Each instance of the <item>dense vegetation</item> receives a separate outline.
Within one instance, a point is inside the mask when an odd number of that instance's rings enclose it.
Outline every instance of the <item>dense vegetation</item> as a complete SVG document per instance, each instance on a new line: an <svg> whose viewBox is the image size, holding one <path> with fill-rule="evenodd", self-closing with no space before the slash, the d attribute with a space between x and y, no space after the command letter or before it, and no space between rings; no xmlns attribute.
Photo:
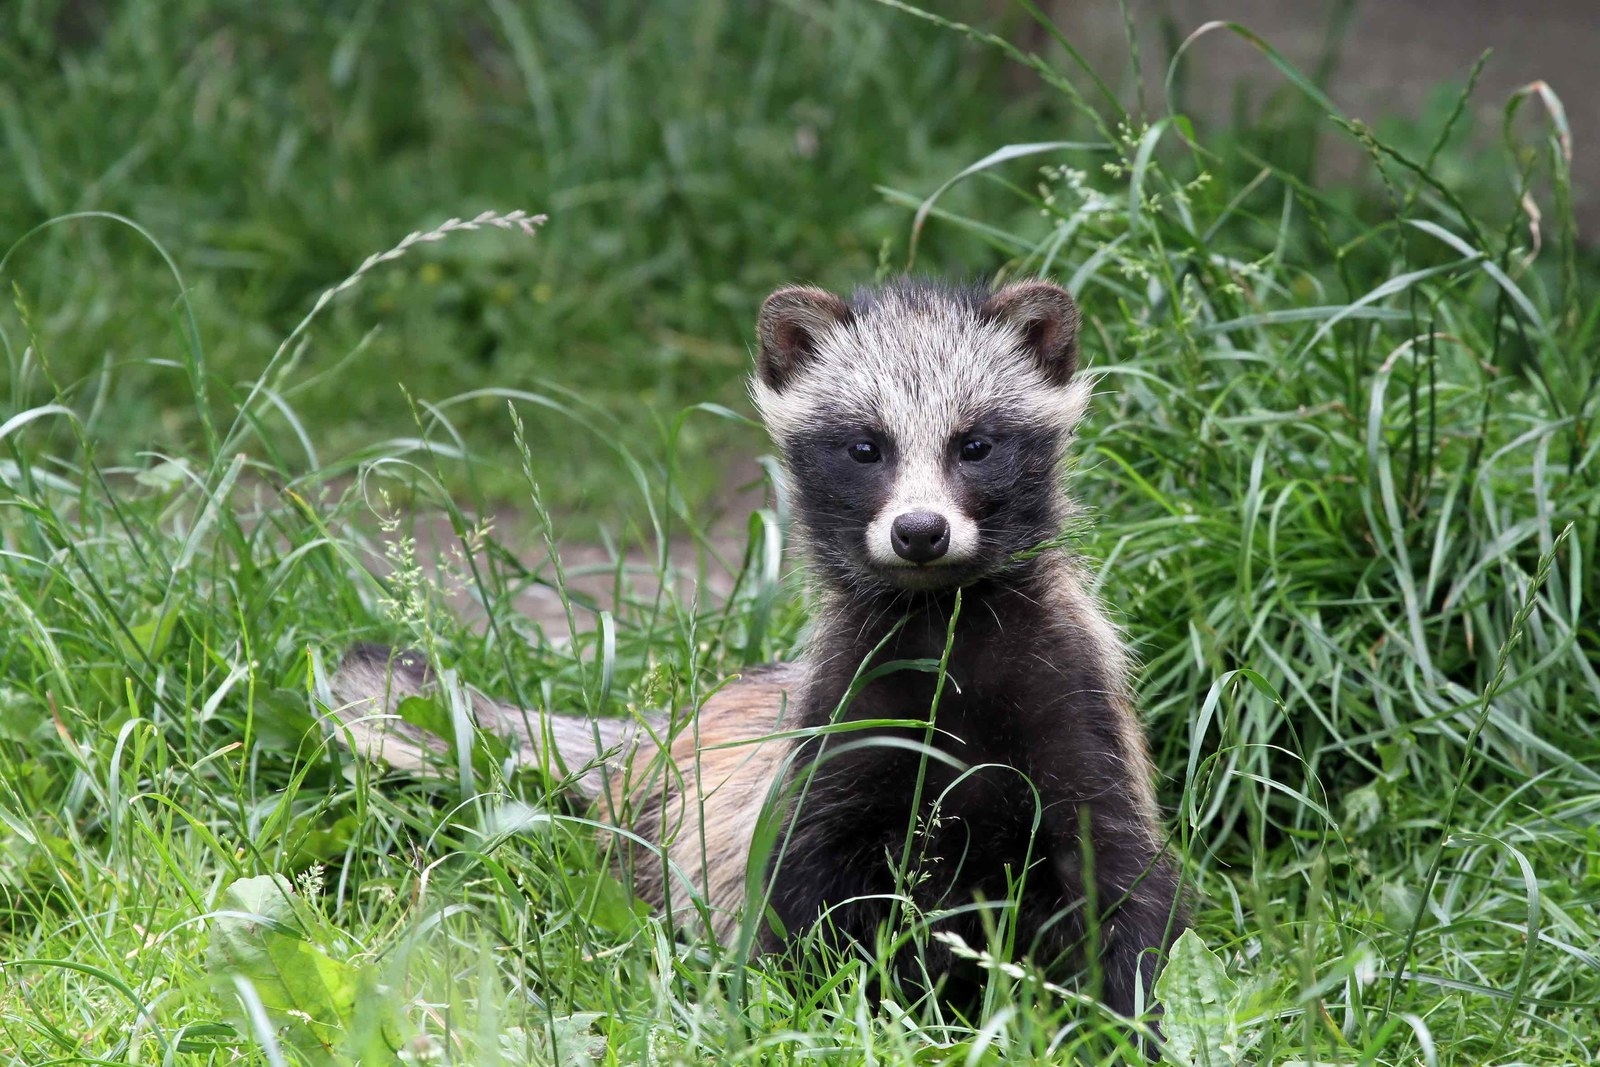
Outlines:
<svg viewBox="0 0 1600 1067"><path fill-rule="evenodd" d="M674 936L611 877L586 820L536 771L506 772L493 738L457 737L460 760L438 779L386 778L344 754L320 726L327 668L356 637L414 642L473 685L534 704L605 714L694 702L733 671L794 649L805 607L777 554L780 508L713 522L737 458L759 454L738 390L750 316L766 287L796 275L843 286L895 269L1058 277L1080 295L1099 393L1072 475L1094 522L1075 534L1145 664L1141 682L1175 837L1196 894L1196 933L1165 992L1191 1063L1589 1063L1600 1048L1600 457L1595 271L1573 234L1560 101L1535 93L1510 101L1503 144L1471 148L1454 98L1428 123L1374 133L1287 66L1276 104L1246 129L1199 131L1180 114L1130 114L1063 45L1007 59L1021 17L986 36L913 11L852 4L451 6L158 4L150 0L87 30L95 4L19 5L0 37L4 279L13 304L0 321L0 856L0 1058L30 1063L406 1062L1119 1062L1128 1039L1094 1004L997 960L981 1018L877 999L862 961L812 961L836 976L821 986ZM1320 185L1312 149L1334 145L1369 157L1361 184ZM1179 74L1217 39L1190 44Z"/></svg>

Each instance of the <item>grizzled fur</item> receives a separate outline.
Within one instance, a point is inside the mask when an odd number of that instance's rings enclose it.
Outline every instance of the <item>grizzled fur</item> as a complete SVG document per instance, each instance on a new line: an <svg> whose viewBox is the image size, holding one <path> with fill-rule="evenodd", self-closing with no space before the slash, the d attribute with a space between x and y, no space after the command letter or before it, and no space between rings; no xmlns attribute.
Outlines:
<svg viewBox="0 0 1600 1067"><path fill-rule="evenodd" d="M521 739L527 758L547 758L552 747L584 796L608 792L607 814L659 846L667 861L631 863L639 895L690 920L695 897L707 907L712 935L728 944L739 929L753 859L776 923L758 922L769 950L812 929L841 945L870 944L905 898L939 930L985 945L984 911L1017 949L1050 969L1097 970L1105 1003L1125 1015L1147 1001L1160 960L1183 922L1176 871L1163 853L1149 759L1129 690L1127 659L1079 564L1059 548L1039 547L1059 535L1071 512L1059 468L1090 391L1078 368L1078 310L1063 289L1032 281L991 292L904 281L843 299L815 288L782 289L762 305L752 395L780 451L816 595L816 614L801 662L757 670L723 688L700 708L693 729L668 730L660 719L599 731L577 720L534 716L471 696L478 719ZM425 681L413 667L374 677L372 653L353 654L333 684L358 745L379 749L387 710ZM756 827L775 811L785 827L773 856L751 856ZM930 941L922 957L932 978L959 969L944 941ZM399 762L405 766L418 738L400 738ZM914 667L947 660L945 674ZM890 719L916 726L850 725ZM913 875L896 870L907 854Z"/></svg>

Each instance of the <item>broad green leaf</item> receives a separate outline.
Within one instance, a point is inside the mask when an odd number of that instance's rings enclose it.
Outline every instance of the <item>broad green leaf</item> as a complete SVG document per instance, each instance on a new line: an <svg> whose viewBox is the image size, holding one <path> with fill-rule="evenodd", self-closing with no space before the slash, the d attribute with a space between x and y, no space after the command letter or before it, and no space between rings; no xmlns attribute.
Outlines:
<svg viewBox="0 0 1600 1067"><path fill-rule="evenodd" d="M51 717L45 703L21 690L0 686L0 740L28 743L45 732L51 725Z"/></svg>
<svg viewBox="0 0 1600 1067"><path fill-rule="evenodd" d="M625 934L635 929L640 919L649 913L648 905L636 898L622 882L605 868L601 867L596 869L571 876L568 881L589 920L600 928L614 934Z"/></svg>
<svg viewBox="0 0 1600 1067"><path fill-rule="evenodd" d="M440 701L430 697L413 695L405 698L396 705L395 712L404 722L422 729L440 738L451 738L453 731L449 714Z"/></svg>
<svg viewBox="0 0 1600 1067"><path fill-rule="evenodd" d="M1255 1038L1241 1034L1238 1023L1241 1014L1239 988L1227 974L1223 963L1193 930L1186 930L1174 944L1167 964L1155 986L1155 996L1164 1008L1162 1026L1165 1036L1164 1061L1189 1067L1214 1067L1237 1064Z"/></svg>
<svg viewBox="0 0 1600 1067"><path fill-rule="evenodd" d="M138 471L134 476L134 480L139 486L170 492L182 485L190 477L191 465L185 458L179 457L158 462L149 468Z"/></svg>
<svg viewBox="0 0 1600 1067"><path fill-rule="evenodd" d="M298 867L318 861L329 861L341 856L359 833L360 825L354 814L346 814L330 821L330 815L326 810L315 809L295 818L284 838L292 843L291 862Z"/></svg>
<svg viewBox="0 0 1600 1067"><path fill-rule="evenodd" d="M236 975L249 981L278 1031L278 1039L298 1049L313 1062L330 1064L356 1061L335 1055L335 1050L360 1044L360 1063L393 1062L398 1029L382 1012L384 1001L370 976L348 963L331 957L304 936L316 917L299 902L288 879L279 874L242 879L225 889L212 925L208 964L214 978L228 985Z"/></svg>
<svg viewBox="0 0 1600 1067"><path fill-rule="evenodd" d="M130 627L129 636L136 647L135 651L145 653L152 659L157 659L165 654L178 621L178 610L169 607L161 612L157 618Z"/></svg>
<svg viewBox="0 0 1600 1067"><path fill-rule="evenodd" d="M607 1049L607 1039L594 1031L594 1024L605 1017L602 1013L585 1012L555 1017L549 1021L548 1030L527 1035L515 1028L506 1035L505 1046L514 1055L522 1037L532 1036L531 1046L538 1062L549 1062L555 1067L591 1067L604 1059Z"/></svg>

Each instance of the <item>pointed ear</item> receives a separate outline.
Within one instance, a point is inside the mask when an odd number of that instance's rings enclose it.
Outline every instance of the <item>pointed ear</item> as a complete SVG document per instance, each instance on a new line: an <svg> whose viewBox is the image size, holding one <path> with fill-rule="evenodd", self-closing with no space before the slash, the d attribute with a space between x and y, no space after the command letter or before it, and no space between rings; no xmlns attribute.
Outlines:
<svg viewBox="0 0 1600 1067"><path fill-rule="evenodd" d="M811 287L786 287L771 294L764 302L759 312L757 330L758 338L757 373L764 384L775 391L781 391L798 371L815 358L821 337L830 329L851 321L853 313L841 298L824 290Z"/></svg>
<svg viewBox="0 0 1600 1067"><path fill-rule="evenodd" d="M1021 333L1026 347L1051 383L1058 386L1065 385L1077 369L1078 359L1077 339L1080 316L1077 306L1066 290L1052 283L1041 281L1027 281L1010 285L993 294L983 305L980 314L989 319L1011 325Z"/></svg>

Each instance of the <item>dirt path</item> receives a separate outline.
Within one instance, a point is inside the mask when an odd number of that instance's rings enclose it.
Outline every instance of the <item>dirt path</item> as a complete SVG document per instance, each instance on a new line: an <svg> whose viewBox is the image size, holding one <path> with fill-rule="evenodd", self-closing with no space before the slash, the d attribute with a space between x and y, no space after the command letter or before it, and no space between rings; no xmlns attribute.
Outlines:
<svg viewBox="0 0 1600 1067"><path fill-rule="evenodd" d="M596 540L561 538L556 543L559 573L533 514L511 508L496 509L491 518L492 536L500 547L512 552L532 577L515 596L515 607L543 630L550 642L562 645L571 639L567 608L558 589L564 583L572 608L572 621L580 632L597 627L600 610L622 616L630 606L653 601L666 580L669 594L686 603L696 600L720 603L732 592L749 540L748 519L755 510L770 506L752 461L743 462L710 508L703 539L684 532L669 536L664 575L655 545L630 545L621 551ZM422 513L378 541L380 552L404 534L415 538L415 557L425 574L445 592L451 608L470 623L482 626L487 616L464 561L464 547L443 512ZM393 574L394 561L386 555L369 560L376 574ZM475 554L481 568L489 562L481 548ZM602 526L606 516L595 515Z"/></svg>

